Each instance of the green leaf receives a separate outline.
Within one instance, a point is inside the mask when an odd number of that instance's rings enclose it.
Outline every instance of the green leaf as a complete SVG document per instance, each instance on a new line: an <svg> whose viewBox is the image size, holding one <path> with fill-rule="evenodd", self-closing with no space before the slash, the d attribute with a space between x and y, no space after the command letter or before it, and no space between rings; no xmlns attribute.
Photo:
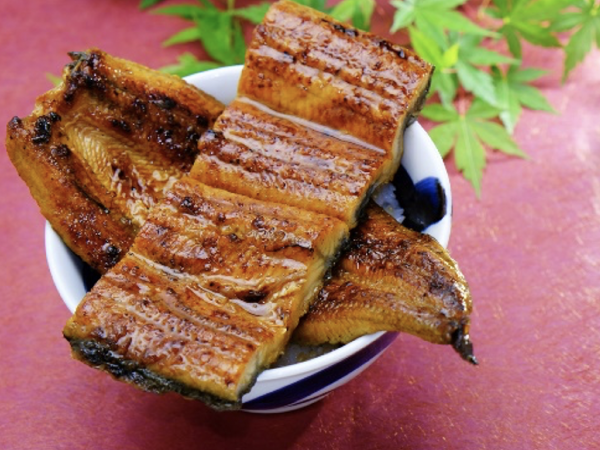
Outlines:
<svg viewBox="0 0 600 450"><path fill-rule="evenodd" d="M514 24L515 29L519 32L524 39L536 45L547 47L561 47L560 41L557 38L548 27L541 26L534 24L526 23L519 21Z"/></svg>
<svg viewBox="0 0 600 450"><path fill-rule="evenodd" d="M539 90L526 83L535 80L546 72L535 68L520 69L516 66L512 66L504 73L497 67L492 68L492 77L496 90L496 94L498 101L497 105L501 110L500 117L509 133L513 132L522 111L522 106L536 110L542 110L548 112L554 112L554 110Z"/></svg>
<svg viewBox="0 0 600 450"><path fill-rule="evenodd" d="M521 42L519 36L512 27L502 27L500 30L504 35L506 41L510 52L515 58L520 59L522 58L522 47Z"/></svg>
<svg viewBox="0 0 600 450"><path fill-rule="evenodd" d="M503 127L494 122L484 121L470 121L473 130L477 135L481 141L491 148L496 149L513 156L528 157L518 146Z"/></svg>
<svg viewBox="0 0 600 450"><path fill-rule="evenodd" d="M358 0L343 0L335 6L330 12L330 15L337 20L344 22L351 22L352 19L358 6Z"/></svg>
<svg viewBox="0 0 600 450"><path fill-rule="evenodd" d="M485 150L468 122L464 116L458 121L458 131L457 138L454 150L454 156L456 167L462 172L464 177L470 182L478 196L480 196L481 190L481 181L485 164Z"/></svg>
<svg viewBox="0 0 600 450"><path fill-rule="evenodd" d="M497 16L494 17L496 18L500 18L504 17L508 15L510 11L509 9L509 5L507 0L493 0L493 2L497 9ZM496 13L496 9L492 8L488 8L489 12L492 13Z"/></svg>
<svg viewBox="0 0 600 450"><path fill-rule="evenodd" d="M496 89L497 105L501 110L500 117L506 129L512 134L514 130L522 111L522 109L515 95L512 90L507 78L499 69L493 70L493 77Z"/></svg>
<svg viewBox="0 0 600 450"><path fill-rule="evenodd" d="M353 17L352 21L353 25L362 30L369 31L371 27L372 17L375 10L376 4L376 0L357 0L358 6Z"/></svg>
<svg viewBox="0 0 600 450"><path fill-rule="evenodd" d="M510 155L522 157L527 157L503 127L491 119L498 116L499 110L479 99L475 99L465 114L459 114L453 106L446 107L439 104L429 104L422 110L422 115L427 118L441 123L430 130L429 134L442 156L446 157L453 148L456 166L471 184L478 196L480 195L481 181L486 163L486 151L483 144L493 150L498 150Z"/></svg>
<svg viewBox="0 0 600 450"><path fill-rule="evenodd" d="M415 17L414 26L423 33L434 41L441 48L448 47L448 33L442 28L441 28L434 23L428 21L426 17L420 14Z"/></svg>
<svg viewBox="0 0 600 450"><path fill-rule="evenodd" d="M523 2L525 7L519 9L519 16L521 20L551 21L554 20L562 15L562 10L566 8L572 4L573 0L537 0L533 1Z"/></svg>
<svg viewBox="0 0 600 450"><path fill-rule="evenodd" d="M61 84L63 80L62 79L61 77L50 73L46 73L46 78L54 85L52 86L57 86Z"/></svg>
<svg viewBox="0 0 600 450"><path fill-rule="evenodd" d="M193 55L189 53L184 53L178 57L178 64L171 65L160 68L162 72L173 74L182 77L196 73L221 67L221 64L210 61L200 61Z"/></svg>
<svg viewBox="0 0 600 450"><path fill-rule="evenodd" d="M451 150L455 145L456 139L458 133L457 122L447 122L434 127L428 133L430 137L436 146L443 159L449 154Z"/></svg>
<svg viewBox="0 0 600 450"><path fill-rule="evenodd" d="M293 0L297 3L302 5L307 6L322 12L328 12L328 7L327 9L326 4L327 0Z"/></svg>
<svg viewBox="0 0 600 450"><path fill-rule="evenodd" d="M458 77L463 87L487 102L493 105L497 103L495 88L492 78L489 74L461 61L459 61L456 66Z"/></svg>
<svg viewBox="0 0 600 450"><path fill-rule="evenodd" d="M443 66L443 52L435 41L415 27L409 27L409 34L413 48L420 56L435 66Z"/></svg>
<svg viewBox="0 0 600 450"><path fill-rule="evenodd" d="M233 64L240 64L244 63L246 50L247 49L241 24L238 22L234 22L233 26L232 41L232 46L231 46L233 58L232 57Z"/></svg>
<svg viewBox="0 0 600 450"><path fill-rule="evenodd" d="M468 53L465 57L469 62L475 65L489 66L499 64L506 63L511 64L515 64L519 62L519 60L514 58L509 57L497 52L487 49L483 47L476 47L469 49Z"/></svg>
<svg viewBox="0 0 600 450"><path fill-rule="evenodd" d="M197 16L202 14L206 9L202 7L195 5L173 5L164 7L151 11L151 13L156 14L179 17L186 20L193 20ZM211 9L216 10L216 6Z"/></svg>
<svg viewBox="0 0 600 450"><path fill-rule="evenodd" d="M455 36L456 44L459 48L459 65L472 66L490 66L503 63L515 64L519 62L518 60L488 49L482 46L482 36L472 35L463 35L461 36ZM482 75L473 74L477 77ZM491 97L486 100L492 101Z"/></svg>
<svg viewBox="0 0 600 450"><path fill-rule="evenodd" d="M577 65L581 63L590 52L595 41L596 47L600 48L600 3L596 0L579 0L573 2L573 8L563 15L563 18L557 21L556 28L560 30L569 29L574 30L565 48L565 63L563 73L563 83L570 73Z"/></svg>
<svg viewBox="0 0 600 450"><path fill-rule="evenodd" d="M456 8L465 4L468 0L417 0L421 8L442 9L451 9Z"/></svg>
<svg viewBox="0 0 600 450"><path fill-rule="evenodd" d="M446 106L450 106L456 96L456 93L458 89L458 81L456 75L450 73L437 71L437 74L434 74L431 92L435 92L437 91L443 104Z"/></svg>
<svg viewBox="0 0 600 450"><path fill-rule="evenodd" d="M394 13L394 17L390 32L394 33L401 29L406 28L414 22L415 16L414 2L408 1L399 1L395 0L390 3L398 10Z"/></svg>
<svg viewBox="0 0 600 450"><path fill-rule="evenodd" d="M356 27L360 29L367 30L369 29L372 15L375 7L375 0L344 0L338 4L328 13L334 18L339 21L352 23Z"/></svg>
<svg viewBox="0 0 600 450"><path fill-rule="evenodd" d="M467 0L420 0L419 3L423 8L442 9L452 9L461 6L467 2Z"/></svg>
<svg viewBox="0 0 600 450"><path fill-rule="evenodd" d="M574 28L579 25L582 21L582 14L577 12L566 12L561 15L552 21L550 29L555 32L563 32Z"/></svg>
<svg viewBox="0 0 600 450"><path fill-rule="evenodd" d="M409 29L409 34L413 48L421 57L437 67L433 75L430 91L430 95L436 92L438 92L442 101L445 105L451 104L456 94L458 86L456 75L447 69L446 63L452 61L454 49L442 49L435 40L417 28L411 26Z"/></svg>
<svg viewBox="0 0 600 450"><path fill-rule="evenodd" d="M249 21L254 24L258 24L261 23L265 15L271 4L265 2L260 4L232 10L231 14Z"/></svg>
<svg viewBox="0 0 600 450"><path fill-rule="evenodd" d="M488 16L494 19L502 19L503 15L503 14L500 10L493 8L483 8L483 13Z"/></svg>
<svg viewBox="0 0 600 450"><path fill-rule="evenodd" d="M572 70L585 59L585 57L591 50L594 39L594 23L591 21L586 21L571 37L568 43L565 47L566 59L563 74L563 82L564 82Z"/></svg>
<svg viewBox="0 0 600 450"><path fill-rule="evenodd" d="M459 55L459 48L460 48L458 44L454 44L443 53L442 58L442 62L444 67L451 67L455 65L458 61Z"/></svg>
<svg viewBox="0 0 600 450"><path fill-rule="evenodd" d="M448 107L440 104L432 103L434 104L429 104L421 111L421 115L431 120L438 122L442 122L456 120L458 116L457 111L452 107Z"/></svg>
<svg viewBox="0 0 600 450"><path fill-rule="evenodd" d="M428 9L418 10L416 14L428 22L429 22L441 29L451 30L459 32L478 34L489 36L494 36L495 33L480 27L472 22L465 16L456 11Z"/></svg>
<svg viewBox="0 0 600 450"><path fill-rule="evenodd" d="M519 101L523 106L533 110L539 110L553 113L557 113L548 101L539 90L532 86L524 85L515 85L513 89L516 93Z"/></svg>
<svg viewBox="0 0 600 450"><path fill-rule="evenodd" d="M516 82L523 83L533 81L539 78L548 73L548 71L541 69L529 67L524 68L514 69L508 69L511 75L511 79Z"/></svg>
<svg viewBox="0 0 600 450"><path fill-rule="evenodd" d="M202 14L197 14L194 20L200 33L200 39L206 51L211 58L225 65L232 65L244 62L239 60L238 54L234 52L234 22L232 16L225 11L213 10L203 10Z"/></svg>
<svg viewBox="0 0 600 450"><path fill-rule="evenodd" d="M454 9L466 2L462 0L409 0L405 1L393 0L391 3L396 9L393 22L390 31L393 33L400 29L415 25L423 31L427 33L439 43L439 34L446 30L451 30L463 33L471 33L489 36L496 34L477 25L462 14ZM430 31L435 31L436 35L432 35Z"/></svg>
<svg viewBox="0 0 600 450"><path fill-rule="evenodd" d="M139 7L141 9L146 9L151 7L159 3L164 0L141 0Z"/></svg>
<svg viewBox="0 0 600 450"><path fill-rule="evenodd" d="M500 114L501 110L496 107L489 104L479 98L475 98L470 107L467 113L468 116L472 118L487 119L495 118Z"/></svg>
<svg viewBox="0 0 600 450"><path fill-rule="evenodd" d="M201 33L199 29L195 26L183 30L173 35L169 38L163 42L163 46L167 46L195 41L201 39Z"/></svg>
<svg viewBox="0 0 600 450"><path fill-rule="evenodd" d="M552 21L560 18L563 10L569 6L569 0L515 0L511 1L501 0L494 0L495 6L487 9L486 13L494 18L502 20L502 25L498 31L504 36L510 51L516 58L520 60L522 50L521 39L526 40L536 45L547 47L561 47L560 42L557 38L552 27Z"/></svg>

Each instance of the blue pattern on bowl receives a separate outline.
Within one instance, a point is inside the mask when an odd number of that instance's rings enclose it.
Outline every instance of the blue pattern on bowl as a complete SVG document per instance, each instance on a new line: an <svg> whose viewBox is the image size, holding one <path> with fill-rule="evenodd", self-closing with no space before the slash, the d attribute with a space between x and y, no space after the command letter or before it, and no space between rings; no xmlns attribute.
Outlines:
<svg viewBox="0 0 600 450"><path fill-rule="evenodd" d="M243 409L248 411L263 412L286 407L290 408L302 406L306 403L316 401L326 396L333 387L334 383L369 363L382 353L397 337L397 333L387 332L379 338L349 357L312 375L267 394L243 403Z"/></svg>
<svg viewBox="0 0 600 450"><path fill-rule="evenodd" d="M440 221L446 215L447 211L446 193L439 179L431 176L422 179L415 183L413 181L407 170L401 165L392 182L395 187L395 195L399 204L403 210L404 219L402 223L408 228L421 232L428 228L431 225Z"/></svg>

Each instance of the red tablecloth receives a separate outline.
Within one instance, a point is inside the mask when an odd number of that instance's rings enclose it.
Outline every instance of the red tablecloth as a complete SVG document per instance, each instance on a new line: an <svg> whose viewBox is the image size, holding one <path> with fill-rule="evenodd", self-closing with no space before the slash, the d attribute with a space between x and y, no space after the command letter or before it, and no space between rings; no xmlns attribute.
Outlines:
<svg viewBox="0 0 600 450"><path fill-rule="evenodd" d="M425 343L409 336L400 336L383 356L362 375L317 404L290 414L261 416L245 413L217 413L200 404L171 395L161 396L144 393L70 359L69 346L60 333L69 314L53 286L45 261L42 216L3 150L0 154L0 213L2 263L0 274L0 449L147 449L212 448L275 449L356 448L567 449L600 448L600 133L600 55L595 53L561 86L562 53L554 50L536 51L526 56L527 61L550 71L538 84L559 113L555 115L526 111L516 131L516 139L530 156L529 161L493 153L486 168L480 201L448 160L455 202L450 250L470 282L475 304L472 335L481 365L475 368L460 360L450 348ZM13 115L29 115L36 96L52 87L45 74L59 74L68 52L94 46L156 68L173 63L177 54L193 47L161 48L161 42L184 25L179 19L138 12L138 0L77 1L73 0L0 1L0 138L4 143L5 125ZM391 23L390 7L386 4L377 14L375 31L387 30Z"/></svg>

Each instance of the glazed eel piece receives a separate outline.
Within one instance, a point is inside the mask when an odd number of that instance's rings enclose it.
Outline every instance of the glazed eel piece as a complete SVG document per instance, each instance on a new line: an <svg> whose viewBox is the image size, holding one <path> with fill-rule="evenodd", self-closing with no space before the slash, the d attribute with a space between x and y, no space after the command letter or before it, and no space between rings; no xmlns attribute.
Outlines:
<svg viewBox="0 0 600 450"><path fill-rule="evenodd" d="M8 124L6 144L9 156L49 223L68 246L97 272L104 273L126 253L153 204L179 179L190 170L196 155L198 139L213 123L224 107L221 103L177 77L160 73L135 63L111 56L97 49L91 49L85 52L70 53L73 62L65 67L61 84L38 98L32 115L22 118L15 117Z"/></svg>
<svg viewBox="0 0 600 450"><path fill-rule="evenodd" d="M411 111L396 111L387 122L394 128L384 147L370 143L346 128L332 129L314 117L298 117L299 112L280 110L273 104L266 105L242 86L258 86L265 77L255 70L245 70L240 83L239 98L226 108L211 130L200 137L198 157L189 175L173 186L164 200L156 205L135 240L131 251L91 289L63 330L77 359L145 389L160 392L175 391L222 409L240 408L242 395L250 389L258 374L282 353L300 319L317 296L328 271L340 253L374 187L390 178L400 162L402 133ZM382 95L369 97L367 90L348 87L374 110L384 111L389 100ZM312 32L330 33L333 39L347 39L348 33L340 34L330 21L319 21ZM397 56L385 59L384 73L400 70L406 59ZM289 29L287 43L299 42L308 53L315 43L303 40ZM377 41L368 37L368 52L389 52ZM277 20L279 8L287 3L273 5L266 21ZM422 90L428 85L430 69L423 71ZM295 13L312 16L312 11L302 7ZM281 86L294 88L293 78ZM332 194L336 199L336 207L323 208L332 204ZM361 174L350 173L358 167ZM345 117L360 114L356 110Z"/></svg>
<svg viewBox="0 0 600 450"><path fill-rule="evenodd" d="M312 207L358 225L337 268L295 334L296 339L307 344L345 343L363 334L383 330L407 332L431 342L452 345L465 360L476 362L469 336L472 301L466 280L446 250L433 239L413 232L397 223L370 202L362 223L355 217L342 217L347 202L354 201L361 212L371 193L358 189L364 196L355 198L339 189L339 179L344 176L344 188L357 189L369 168L370 159L350 161L336 158L336 147L362 144L375 152L380 148L392 153L392 162L381 171L380 182L388 181L398 168L404 128L414 120L425 98L433 68L410 51L375 36L341 24L318 12L285 0L273 4L261 25L257 26L249 49L239 86L239 99L218 119L215 130L202 139L201 151L191 173L198 179L248 196L267 195L270 200L292 202L298 206L311 202ZM338 139L319 159L302 129L318 130ZM289 151L281 151L289 135L296 136ZM314 167L330 166L318 179ZM321 196L307 189L309 179L312 187L327 195ZM265 191L265 182L272 188Z"/></svg>
<svg viewBox="0 0 600 450"><path fill-rule="evenodd" d="M380 177L381 184L390 181L398 168L402 154L404 128L414 121L424 102L429 88L433 67L411 51L370 33L358 30L336 21L326 15L288 0L273 3L261 24L255 28L253 38L247 52L246 59L239 85L239 96L258 103L280 115L289 116L309 127L318 129L322 126L325 133L335 130L333 135L341 139L354 140L388 152L392 160Z"/></svg>
<svg viewBox="0 0 600 450"><path fill-rule="evenodd" d="M241 398L252 386L259 373L279 357L297 324L322 285L323 277L348 237L348 227L336 218L289 206L256 200L207 186L188 176L176 183L164 199L155 206L126 256L100 279L82 301L64 328L64 334L71 345L74 358L145 390L161 393L173 391L190 398L201 400L216 409L238 409L241 405Z"/></svg>
<svg viewBox="0 0 600 450"><path fill-rule="evenodd" d="M376 204L370 203L367 208L364 220L352 233L349 245L333 270L331 278L325 285L295 331L294 340L306 345L319 345L323 343L347 343L363 335L380 331L399 331L408 333L437 344L451 344L466 361L477 364L469 337L470 315L472 311L472 299L467 282L457 264L443 247L431 236L411 230L403 226Z"/></svg>

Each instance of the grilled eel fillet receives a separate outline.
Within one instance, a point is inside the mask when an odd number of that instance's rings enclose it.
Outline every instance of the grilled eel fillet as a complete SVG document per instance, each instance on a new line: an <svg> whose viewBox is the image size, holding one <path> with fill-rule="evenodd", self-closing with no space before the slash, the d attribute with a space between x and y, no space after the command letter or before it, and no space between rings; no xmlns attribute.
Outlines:
<svg viewBox="0 0 600 450"><path fill-rule="evenodd" d="M333 216L347 223L352 227L356 224L358 212L367 200L374 186L378 184L392 163L389 153L375 147L338 139L315 129L305 126L290 116L280 116L257 103L242 97L233 101L216 121L214 128L200 138L198 157L191 171L191 176L207 184L253 198L287 204Z"/></svg>
<svg viewBox="0 0 600 450"><path fill-rule="evenodd" d="M372 172L383 181L396 171L404 127L413 121L427 93L432 67L409 51L370 34L341 25L324 15L292 2L280 1L271 7L262 24L256 27L240 81L238 99L226 109L211 131L201 138L199 156L192 169L192 177L243 195L302 206L310 202L312 208L354 224L358 218L347 216L347 210L359 211L371 192L364 190L364 180ZM396 222L370 201L365 222L359 224L340 263L345 269L337 269L294 335L298 340L311 345L347 342L363 334L384 330L408 332L431 342L453 345L464 359L475 362L468 332L472 301L464 276L444 248L432 238L412 232ZM382 168L371 159L356 157L366 147L376 157L380 150L390 152L392 163ZM327 148L319 143L318 136L323 133L340 139ZM363 275L359 282L348 279L349 274ZM338 157L341 145L347 148L343 158ZM383 265L381 259L384 255L392 260ZM417 252L422 258L411 257Z"/></svg>
<svg viewBox="0 0 600 450"><path fill-rule="evenodd" d="M173 183L189 171L196 155L198 139L213 123L224 107L220 102L176 77L160 73L137 64L113 57L95 48L82 53L71 53L73 62L64 68L62 84L38 98L33 114L22 119L15 117L9 122L6 143L9 156L40 207L42 213L66 244L89 265L103 274L126 253L152 206Z"/></svg>
<svg viewBox="0 0 600 450"><path fill-rule="evenodd" d="M190 175L174 185L164 201L157 204L135 240L131 251L88 292L63 331L77 358L145 389L162 392L173 390L221 408L239 408L242 395L250 388L261 369L269 366L281 354L299 320L322 287L324 275L343 244L374 187L395 172L401 156L401 132L409 114L404 110L392 121L394 141L381 148L345 131L311 125L315 118L304 116L299 118L260 103L256 95L249 99L241 88L240 98L227 108L215 124L199 141L199 153ZM239 86L255 86L265 78L256 71L246 71ZM333 194L340 208L329 208L330 216L321 213ZM376 98L368 107L382 109L383 102ZM393 58L386 70L400 70ZM326 32L332 33L331 22L321 22ZM291 33L287 40L291 45L299 38ZM374 51L381 51L381 46L370 41ZM277 4L268 17L277 16ZM360 167L358 176L349 172ZM304 8L297 13L308 14Z"/></svg>
<svg viewBox="0 0 600 450"><path fill-rule="evenodd" d="M240 407L240 398L252 385L258 373L276 360L293 330L320 288L325 272L339 251L341 242L347 239L348 229L344 223L328 216L280 204L258 201L207 186L189 177L185 177L168 192L166 199L155 206L136 238L130 251L117 265L101 278L83 300L65 327L64 335L69 340L76 358L110 373L117 378L153 392L174 391L191 398L202 400L217 409L232 409Z"/></svg>
<svg viewBox="0 0 600 450"><path fill-rule="evenodd" d="M365 219L352 233L349 247L334 267L331 279L327 282L294 333L294 340L307 345L319 345L325 343L347 343L360 336L379 331L399 331L406 332L436 344L451 344L465 360L477 364L469 337L470 314L472 310L472 301L468 285L457 264L443 247L431 236L410 230L397 222L378 205L370 203L366 210Z"/></svg>
<svg viewBox="0 0 600 450"><path fill-rule="evenodd" d="M138 234L130 251L114 268L107 272L84 298L63 331L76 358L147 390L162 392L170 390L204 401L218 409L239 408L242 395L249 390L259 372L273 363L285 349L293 331L322 286L324 277L349 236L348 224L336 217L320 213L320 205L328 201L331 191L322 187L325 179L340 192L341 216L353 218L362 200L390 161L386 152L341 142L335 138L266 113L242 101L234 101L199 142L199 155L189 175L173 186L164 201L157 204ZM223 189L246 184L235 169L242 167L257 176L251 181L253 198ZM292 193L305 196L304 208L297 207L293 198L287 205L285 195L270 199L277 184L292 187ZM315 163L304 173L295 163L307 152ZM338 167L347 164L364 166L362 173L349 176ZM265 156L271 149L280 156L276 161Z"/></svg>
<svg viewBox="0 0 600 450"><path fill-rule="evenodd" d="M377 183L390 181L398 168L402 154L403 131L414 119L426 97L433 71L433 67L410 51L369 33L346 26L319 12L290 1L284 0L272 4L261 24L256 27L247 54L238 89L238 96L257 103L283 117L288 116L310 128L320 129L327 134L333 133L338 138L385 151L391 162L383 167ZM361 200L363 207L371 192L364 192ZM285 195L293 195L292 188L279 185L285 189ZM357 223L357 217L345 218L353 225Z"/></svg>

